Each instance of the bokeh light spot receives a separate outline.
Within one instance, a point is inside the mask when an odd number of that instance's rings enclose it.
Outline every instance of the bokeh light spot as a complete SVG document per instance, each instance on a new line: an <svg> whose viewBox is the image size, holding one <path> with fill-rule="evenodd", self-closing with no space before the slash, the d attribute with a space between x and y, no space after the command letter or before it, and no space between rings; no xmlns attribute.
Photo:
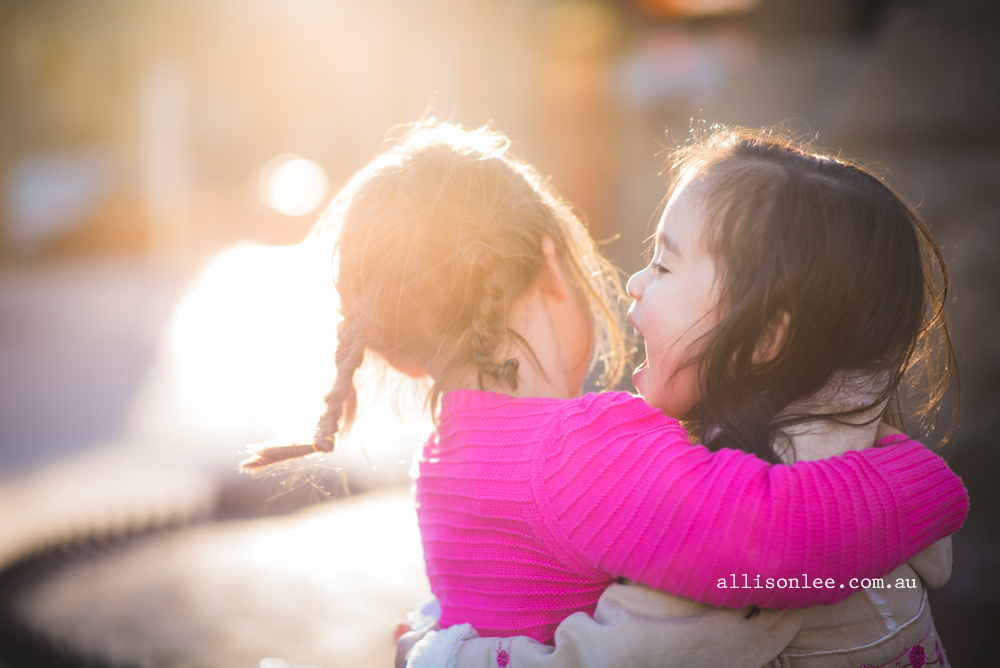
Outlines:
<svg viewBox="0 0 1000 668"><path fill-rule="evenodd" d="M292 154L285 154L273 158L262 168L258 181L258 193L263 202L280 213L291 216L302 216L313 212L322 204L327 194L328 180L325 171L319 164Z"/></svg>

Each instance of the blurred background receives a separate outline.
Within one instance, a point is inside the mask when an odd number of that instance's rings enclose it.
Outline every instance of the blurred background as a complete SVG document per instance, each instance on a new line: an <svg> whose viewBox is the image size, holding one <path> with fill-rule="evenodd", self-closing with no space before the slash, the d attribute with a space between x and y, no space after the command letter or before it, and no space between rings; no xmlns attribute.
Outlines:
<svg viewBox="0 0 1000 668"><path fill-rule="evenodd" d="M378 153L391 127L431 116L504 131L583 214L604 250L627 274L637 269L664 187L662 151L703 121L759 127L781 123L827 147L884 167L928 222L952 273L951 323L962 388L959 428L942 453L966 482L973 502L967 525L954 539L955 569L950 584L930 597L941 635L954 666L1000 666L1000 447L1000 61L1000 5L992 0L367 0L0 0L0 666L259 666L317 665L389 665L394 621L427 592L407 489L411 457L432 427L421 411L418 389L381 375L364 396L361 421L344 447L324 464L257 479L234 473L247 442L308 437L333 371L331 343L336 322L328 240L303 241L324 206L350 175Z"/></svg>

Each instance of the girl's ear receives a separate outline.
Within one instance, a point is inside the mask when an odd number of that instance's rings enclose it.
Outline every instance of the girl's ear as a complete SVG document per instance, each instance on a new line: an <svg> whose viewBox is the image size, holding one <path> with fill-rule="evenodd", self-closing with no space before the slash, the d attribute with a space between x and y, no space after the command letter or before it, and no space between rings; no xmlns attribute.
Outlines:
<svg viewBox="0 0 1000 668"><path fill-rule="evenodd" d="M790 324L790 315L785 309L780 309L777 315L772 321L754 352L753 360L755 364L762 364L772 361L778 354L785 342Z"/></svg>
<svg viewBox="0 0 1000 668"><path fill-rule="evenodd" d="M542 239L542 248L546 263L544 275L539 276L539 284L543 291L559 301L564 301L570 298L570 287L567 282L565 273L556 253L554 240L546 234Z"/></svg>

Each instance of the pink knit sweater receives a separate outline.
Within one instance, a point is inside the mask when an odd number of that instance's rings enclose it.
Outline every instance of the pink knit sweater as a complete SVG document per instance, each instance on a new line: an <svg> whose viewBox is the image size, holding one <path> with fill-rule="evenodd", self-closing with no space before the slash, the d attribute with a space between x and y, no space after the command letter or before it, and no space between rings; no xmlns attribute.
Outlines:
<svg viewBox="0 0 1000 668"><path fill-rule="evenodd" d="M774 467L744 452L692 446L684 429L636 396L624 393L589 394L573 400L519 399L487 392L459 391L444 395L439 429L424 448L417 485L418 514L431 588L441 603L443 627L469 621L482 636L527 636L549 643L559 622L574 611L593 612L601 592L619 575L666 592L725 607L761 606L781 609L839 602L850 594L849 578L881 576L961 526L969 506L963 485L941 459L916 442L869 449L826 460ZM765 588L768 577L808 580L833 578L833 588ZM733 588L733 575L741 587L746 573L751 587L759 574L761 588Z"/></svg>

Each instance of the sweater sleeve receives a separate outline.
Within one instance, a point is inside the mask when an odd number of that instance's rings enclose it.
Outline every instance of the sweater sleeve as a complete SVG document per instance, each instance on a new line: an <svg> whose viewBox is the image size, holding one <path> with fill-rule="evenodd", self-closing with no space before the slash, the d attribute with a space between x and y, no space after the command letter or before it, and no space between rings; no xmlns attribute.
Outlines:
<svg viewBox="0 0 1000 668"><path fill-rule="evenodd" d="M634 580L659 590L718 606L737 608L749 605L785 609L840 602L853 592L851 578L880 577L960 527L968 510L968 498L960 480L939 457L914 441L863 450L828 459L773 466L745 452L727 449L714 452L691 444L683 427L630 394L607 393L575 401L549 430L534 460L531 485L539 511L539 528L566 561L576 566Z"/></svg>

